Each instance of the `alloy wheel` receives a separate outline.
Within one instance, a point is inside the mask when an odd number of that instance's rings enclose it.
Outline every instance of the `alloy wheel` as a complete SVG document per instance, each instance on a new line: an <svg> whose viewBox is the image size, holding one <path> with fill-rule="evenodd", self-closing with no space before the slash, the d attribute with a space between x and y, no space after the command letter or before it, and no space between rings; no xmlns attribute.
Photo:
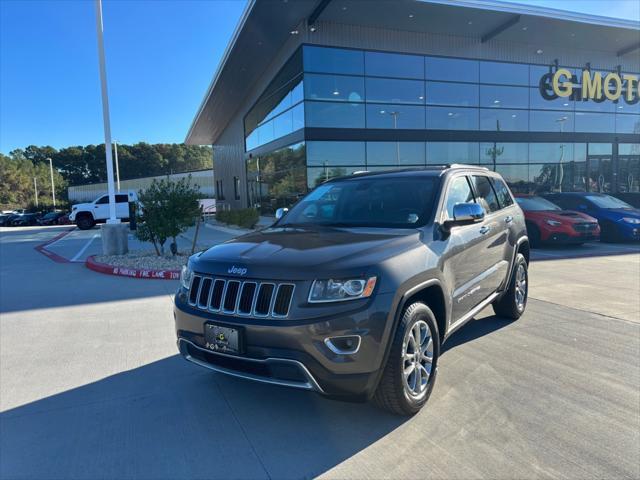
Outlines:
<svg viewBox="0 0 640 480"><path fill-rule="evenodd" d="M527 296L527 275L525 267L523 264L519 264L516 272L515 293L515 298L516 304L518 311L524 310L526 300Z"/></svg>
<svg viewBox="0 0 640 480"><path fill-rule="evenodd" d="M402 353L403 361L403 376L404 386L406 390L411 396L418 397L422 395L426 390L432 370L433 356L433 341L431 329L425 321L419 319L407 333L404 340Z"/></svg>

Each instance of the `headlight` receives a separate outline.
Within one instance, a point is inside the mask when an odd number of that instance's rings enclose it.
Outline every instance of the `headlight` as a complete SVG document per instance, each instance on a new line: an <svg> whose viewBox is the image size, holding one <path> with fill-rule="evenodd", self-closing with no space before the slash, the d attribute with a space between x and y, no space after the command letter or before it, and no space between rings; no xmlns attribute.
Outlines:
<svg viewBox="0 0 640 480"><path fill-rule="evenodd" d="M310 292L308 301L312 303L333 302L351 300L370 297L374 290L377 278L375 276L367 279L350 279L338 280L334 279L324 280L315 280L312 285Z"/></svg>
<svg viewBox="0 0 640 480"><path fill-rule="evenodd" d="M188 265L184 265L182 268L180 276L180 281L183 288L188 290L190 286L193 275L193 273L190 269Z"/></svg>
<svg viewBox="0 0 640 480"><path fill-rule="evenodd" d="M557 226L562 225L562 222L554 220L547 220L545 221L548 225L553 226Z"/></svg>
<svg viewBox="0 0 640 480"><path fill-rule="evenodd" d="M632 224L640 224L640 219L631 217L623 217L621 220L624 222Z"/></svg>

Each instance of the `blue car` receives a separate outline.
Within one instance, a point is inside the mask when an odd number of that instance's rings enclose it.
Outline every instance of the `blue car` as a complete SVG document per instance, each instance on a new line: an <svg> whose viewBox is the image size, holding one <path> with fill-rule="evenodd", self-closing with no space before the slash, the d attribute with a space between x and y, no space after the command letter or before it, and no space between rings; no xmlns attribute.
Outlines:
<svg viewBox="0 0 640 480"><path fill-rule="evenodd" d="M606 194L587 192L572 192L570 193L556 193L544 195L546 199L567 210L574 210L583 212L597 219L601 228L601 239L605 241L640 241L640 211L621 200Z"/></svg>

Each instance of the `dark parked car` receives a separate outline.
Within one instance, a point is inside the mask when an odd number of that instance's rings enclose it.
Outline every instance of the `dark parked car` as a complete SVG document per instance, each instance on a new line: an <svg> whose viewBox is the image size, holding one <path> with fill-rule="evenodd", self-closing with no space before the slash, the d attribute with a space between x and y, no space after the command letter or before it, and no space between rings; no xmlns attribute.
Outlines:
<svg viewBox="0 0 640 480"><path fill-rule="evenodd" d="M484 168L458 165L386 172L356 174L324 183L304 197L287 214L280 208L274 226L234 239L192 256L182 272L180 289L176 292L174 312L179 351L187 360L212 370L247 379L319 392L336 398L365 400L373 398L380 406L399 414L415 414L426 402L434 385L442 342L489 304L499 316L515 320L523 314L527 303L529 246L523 214L501 176Z"/></svg>
<svg viewBox="0 0 640 480"><path fill-rule="evenodd" d="M598 220L601 230L601 239L605 241L640 241L640 210L634 208L621 200L606 194L582 192L572 192L570 193L557 193L544 195L545 198L565 209L575 210L586 213Z"/></svg>
<svg viewBox="0 0 640 480"><path fill-rule="evenodd" d="M46 214L37 220L40 225L58 225L61 218L65 216L65 212L50 212Z"/></svg>
<svg viewBox="0 0 640 480"><path fill-rule="evenodd" d="M40 217L40 214L34 213L27 213L23 214L17 215L10 221L10 226L29 226L38 225L38 221Z"/></svg>
<svg viewBox="0 0 640 480"><path fill-rule="evenodd" d="M539 196L531 196L517 195L516 200L524 212L529 240L532 247L536 247L545 244L571 244L578 245L590 241L600 240L600 227L596 219L584 213L562 209L553 203Z"/></svg>
<svg viewBox="0 0 640 480"><path fill-rule="evenodd" d="M12 214L1 214L0 217L0 226L8 226L8 223L10 219L12 216Z"/></svg>

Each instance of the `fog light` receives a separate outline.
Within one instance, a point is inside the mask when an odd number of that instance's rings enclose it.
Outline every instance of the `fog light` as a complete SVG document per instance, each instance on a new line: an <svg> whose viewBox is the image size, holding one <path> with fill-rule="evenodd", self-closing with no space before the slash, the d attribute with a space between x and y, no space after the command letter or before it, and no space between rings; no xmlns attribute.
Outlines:
<svg viewBox="0 0 640 480"><path fill-rule="evenodd" d="M358 335L350 335L348 336L338 336L325 338L324 343L333 353L340 355L351 355L358 352L361 342L361 337Z"/></svg>

